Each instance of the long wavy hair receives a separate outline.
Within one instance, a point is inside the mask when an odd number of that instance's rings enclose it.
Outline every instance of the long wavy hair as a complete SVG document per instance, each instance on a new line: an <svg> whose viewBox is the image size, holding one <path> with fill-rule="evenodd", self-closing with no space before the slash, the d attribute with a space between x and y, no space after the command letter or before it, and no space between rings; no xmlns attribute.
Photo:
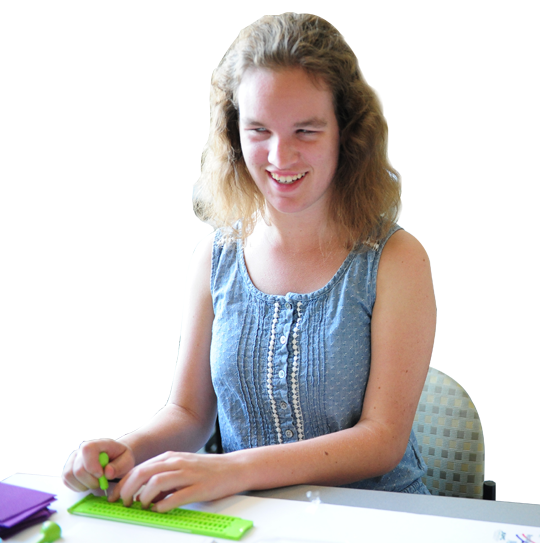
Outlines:
<svg viewBox="0 0 540 543"><path fill-rule="evenodd" d="M202 156L201 176L195 186L193 202L195 212L200 219L222 230L225 239L245 239L251 234L258 219L264 213L265 201L248 171L241 149L238 122L237 89L246 70L253 67L279 70L300 67L316 80L323 81L332 92L335 112L340 132L340 145L338 163L333 182L328 216L344 234L347 248L359 248L376 244L388 231L395 222L399 213L401 188L399 173L390 166L387 155L387 125L380 102L372 88L365 82L355 55L342 36L330 23L315 15L286 13L278 16L265 16L243 30L230 47L212 76L210 103L210 134Z"/></svg>

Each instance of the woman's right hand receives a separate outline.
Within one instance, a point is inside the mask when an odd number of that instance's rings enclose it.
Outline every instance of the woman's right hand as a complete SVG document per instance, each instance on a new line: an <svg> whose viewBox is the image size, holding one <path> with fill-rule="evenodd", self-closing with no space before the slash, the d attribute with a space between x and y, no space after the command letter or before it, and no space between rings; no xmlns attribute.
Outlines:
<svg viewBox="0 0 540 543"><path fill-rule="evenodd" d="M135 457L132 449L125 444L111 439L99 439L82 443L79 449L72 452L64 467L62 475L63 482L71 489L75 491L82 491L99 488L99 478L104 474L107 479L123 478L135 465ZM103 469L99 462L99 455L102 451L109 455L109 464Z"/></svg>

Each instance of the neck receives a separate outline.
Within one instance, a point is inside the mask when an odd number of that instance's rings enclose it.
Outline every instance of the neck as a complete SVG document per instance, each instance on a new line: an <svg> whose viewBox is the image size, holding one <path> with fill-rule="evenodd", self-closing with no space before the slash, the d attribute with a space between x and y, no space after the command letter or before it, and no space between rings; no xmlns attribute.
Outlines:
<svg viewBox="0 0 540 543"><path fill-rule="evenodd" d="M258 223L248 243L268 243L275 249L293 255L299 255L307 253L320 252L321 256L326 256L337 248L342 249L345 245L337 227L331 223L327 216L321 217L315 217L304 215L272 213L269 209L267 214Z"/></svg>

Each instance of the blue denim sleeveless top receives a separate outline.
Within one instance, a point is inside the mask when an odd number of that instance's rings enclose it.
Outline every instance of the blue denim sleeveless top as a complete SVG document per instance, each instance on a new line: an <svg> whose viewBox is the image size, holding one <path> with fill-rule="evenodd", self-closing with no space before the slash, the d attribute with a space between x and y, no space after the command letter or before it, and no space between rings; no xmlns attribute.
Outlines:
<svg viewBox="0 0 540 543"><path fill-rule="evenodd" d="M335 275L326 286L310 294L266 295L254 286L247 272L241 241L226 244L220 243L220 232L216 233L212 257L211 288L214 312L211 351L211 367L212 379L218 402L218 413L224 452L275 444L289 443L343 430L356 424L360 417L370 369L370 321L375 300L376 278L381 252L387 240L399 227L395 226L377 248L349 254ZM415 436L412 431L405 454L397 467L385 475L356 482L345 486L353 488L414 492L423 492L420 478L425 474L425 465L419 452Z"/></svg>

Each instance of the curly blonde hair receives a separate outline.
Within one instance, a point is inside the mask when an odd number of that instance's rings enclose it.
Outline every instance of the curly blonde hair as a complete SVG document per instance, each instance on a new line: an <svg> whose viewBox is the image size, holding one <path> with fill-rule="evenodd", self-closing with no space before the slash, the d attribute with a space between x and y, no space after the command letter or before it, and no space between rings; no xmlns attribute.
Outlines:
<svg viewBox="0 0 540 543"><path fill-rule="evenodd" d="M194 191L194 210L199 218L222 230L226 239L248 238L265 208L265 201L247 169L241 149L238 122L237 89L246 70L253 67L277 70L300 67L316 80L322 80L332 92L335 112L340 132L340 147L329 210L329 217L345 234L347 248L358 248L375 243L384 236L395 222L399 213L401 188L399 173L389 165L387 154L387 124L379 101L374 91L364 80L355 55L342 36L330 23L315 15L287 13L276 16L265 16L241 31L214 72L211 83L209 139L203 152L201 174Z"/></svg>

